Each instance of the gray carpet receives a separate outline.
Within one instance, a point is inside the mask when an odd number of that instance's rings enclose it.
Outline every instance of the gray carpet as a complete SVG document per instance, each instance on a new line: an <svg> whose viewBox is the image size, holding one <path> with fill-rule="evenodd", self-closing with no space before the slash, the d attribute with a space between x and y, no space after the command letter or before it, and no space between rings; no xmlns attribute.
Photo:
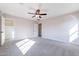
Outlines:
<svg viewBox="0 0 79 59"><path fill-rule="evenodd" d="M0 55L3 56L79 56L79 46L78 46L71 44L64 43L52 40L45 39L41 38L32 38L28 39L18 40L14 41L6 42L4 46L0 47Z"/></svg>

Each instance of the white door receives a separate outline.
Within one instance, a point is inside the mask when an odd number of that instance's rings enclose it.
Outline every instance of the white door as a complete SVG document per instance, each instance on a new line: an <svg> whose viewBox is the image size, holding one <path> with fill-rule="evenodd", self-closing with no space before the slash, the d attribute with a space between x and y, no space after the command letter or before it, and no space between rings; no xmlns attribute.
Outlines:
<svg viewBox="0 0 79 59"><path fill-rule="evenodd" d="M0 45L2 46L5 42L5 18L2 16L0 16Z"/></svg>

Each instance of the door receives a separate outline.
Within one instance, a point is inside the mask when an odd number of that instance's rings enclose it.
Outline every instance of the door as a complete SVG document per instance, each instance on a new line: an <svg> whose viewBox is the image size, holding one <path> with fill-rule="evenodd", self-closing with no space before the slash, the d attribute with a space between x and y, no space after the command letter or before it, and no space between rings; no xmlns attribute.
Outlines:
<svg viewBox="0 0 79 59"><path fill-rule="evenodd" d="M5 18L2 16L0 16L0 46L2 46L5 42Z"/></svg>
<svg viewBox="0 0 79 59"><path fill-rule="evenodd" d="M40 24L42 23L38 24L38 37L41 37L42 35L42 24Z"/></svg>

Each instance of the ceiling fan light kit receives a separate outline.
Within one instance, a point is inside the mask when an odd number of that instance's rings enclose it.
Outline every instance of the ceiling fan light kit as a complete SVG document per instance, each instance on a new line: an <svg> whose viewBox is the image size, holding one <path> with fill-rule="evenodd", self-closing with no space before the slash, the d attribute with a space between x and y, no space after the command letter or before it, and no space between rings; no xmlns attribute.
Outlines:
<svg viewBox="0 0 79 59"><path fill-rule="evenodd" d="M32 18L36 17L38 21L39 20L41 19L43 15L47 15L47 13L43 13L39 12L42 10L38 9L33 13L29 12L28 14L32 14L33 15Z"/></svg>

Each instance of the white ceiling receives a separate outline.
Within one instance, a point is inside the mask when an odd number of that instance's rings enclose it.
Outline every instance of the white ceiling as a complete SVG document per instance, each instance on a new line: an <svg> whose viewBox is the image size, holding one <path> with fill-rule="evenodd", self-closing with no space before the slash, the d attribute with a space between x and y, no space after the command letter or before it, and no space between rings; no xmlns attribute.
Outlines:
<svg viewBox="0 0 79 59"><path fill-rule="evenodd" d="M59 16L65 14L77 11L79 10L79 4L77 3L40 3L42 4L36 3L23 3L25 4L19 3L0 3L0 10L4 13L15 16L26 18L28 19L32 19L32 15L29 15L28 12L35 12L35 10L33 9L41 8L43 12L46 12L47 14L47 16L43 16L43 20L44 19L51 17ZM40 7L39 8L39 6L40 6Z"/></svg>

